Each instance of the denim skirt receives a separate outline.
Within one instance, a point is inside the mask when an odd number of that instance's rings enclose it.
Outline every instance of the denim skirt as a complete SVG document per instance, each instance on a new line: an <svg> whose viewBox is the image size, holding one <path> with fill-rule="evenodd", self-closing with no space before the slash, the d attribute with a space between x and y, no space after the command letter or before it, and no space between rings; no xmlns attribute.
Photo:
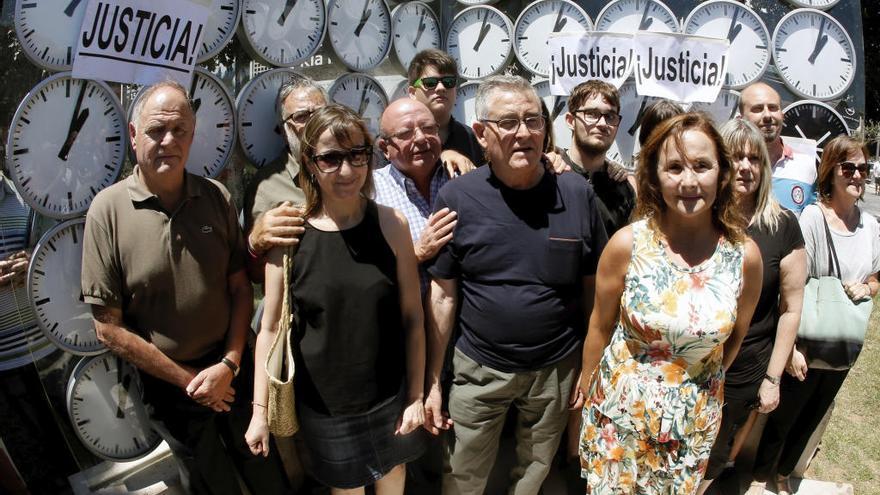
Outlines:
<svg viewBox="0 0 880 495"><path fill-rule="evenodd" d="M398 394L378 404L366 412L352 415L329 416L316 411L301 403L297 407L300 424L300 430L298 434L305 443L306 451L302 453L303 462L307 470L316 480L329 487L347 489L369 485L380 479L398 465L415 460L422 455L426 447L426 431L421 427L406 435L394 435L396 424L406 404L406 393L402 386Z"/></svg>

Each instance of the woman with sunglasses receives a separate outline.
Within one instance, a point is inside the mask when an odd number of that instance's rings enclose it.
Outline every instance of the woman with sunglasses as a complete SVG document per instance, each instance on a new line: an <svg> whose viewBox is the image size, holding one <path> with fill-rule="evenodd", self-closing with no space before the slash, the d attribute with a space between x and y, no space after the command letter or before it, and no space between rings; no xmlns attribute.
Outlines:
<svg viewBox="0 0 880 495"><path fill-rule="evenodd" d="M372 140L359 116L344 106L331 105L316 111L305 126L301 146L301 185L306 198L305 212L306 224L289 273L290 287L283 287L283 247L270 250L266 273L265 309L256 347L256 363L264 363L277 328L284 290L291 290L293 352L296 366L296 406L305 447L304 463L314 478L331 488L333 494L364 493L364 486L375 483L376 494L403 494L406 463L420 456L424 448L423 382L425 342L416 259L406 220L399 212L372 202ZM269 448L265 406L268 394L265 372L256 373L253 415L246 439L254 455L266 455Z"/></svg>
<svg viewBox="0 0 880 495"><path fill-rule="evenodd" d="M825 145L819 167L817 187L820 201L805 208L799 217L806 248L808 277L817 278L831 275L839 278L845 293L854 303L874 297L880 288L878 273L880 269L880 229L875 218L857 206L864 193L869 169L867 163L868 151L862 142L843 134ZM799 343L793 351L781 384L780 405L768 418L755 460L755 478L760 481L768 480L774 471L778 494L792 494L788 477L795 468L813 433L835 398L849 371L849 366L833 365L829 356L807 353Z"/></svg>

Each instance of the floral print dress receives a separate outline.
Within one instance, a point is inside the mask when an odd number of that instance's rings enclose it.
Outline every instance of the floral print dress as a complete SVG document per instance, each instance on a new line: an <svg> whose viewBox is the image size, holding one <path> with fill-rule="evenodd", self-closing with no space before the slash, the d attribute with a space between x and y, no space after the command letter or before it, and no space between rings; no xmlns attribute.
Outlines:
<svg viewBox="0 0 880 495"><path fill-rule="evenodd" d="M621 299L620 317L592 381L588 401L584 408L580 445L582 476L587 479L588 494L689 494L695 492L703 475L720 422L723 399L722 345L732 332L742 283L743 246L721 238L713 255L701 265L691 268L678 267L669 259L659 235L643 220L633 224L633 250Z"/></svg>

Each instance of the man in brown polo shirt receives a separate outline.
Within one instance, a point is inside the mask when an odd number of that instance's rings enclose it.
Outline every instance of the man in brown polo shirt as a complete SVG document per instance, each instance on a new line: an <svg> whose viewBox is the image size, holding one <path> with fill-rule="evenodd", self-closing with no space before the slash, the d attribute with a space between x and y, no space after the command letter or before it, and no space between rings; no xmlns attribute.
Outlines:
<svg viewBox="0 0 880 495"><path fill-rule="evenodd" d="M252 359L244 347L252 303L252 290L244 270L245 247L235 208L226 189L217 182L186 173L185 165L193 138L195 116L182 86L168 82L149 87L133 111L128 131L138 160L132 175L98 194L88 213L84 237L82 287L85 302L91 303L98 337L112 351L142 370L145 400L152 410L152 419L180 462L182 482L190 492L200 494L240 494L236 471L252 493L282 493L289 490L276 459L254 458L244 443L244 433L251 415Z"/></svg>

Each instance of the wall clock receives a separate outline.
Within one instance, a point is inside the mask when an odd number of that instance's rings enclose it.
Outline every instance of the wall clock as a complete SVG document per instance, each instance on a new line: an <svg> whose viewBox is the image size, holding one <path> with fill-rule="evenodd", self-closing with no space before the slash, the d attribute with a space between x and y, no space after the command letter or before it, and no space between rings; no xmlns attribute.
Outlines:
<svg viewBox="0 0 880 495"><path fill-rule="evenodd" d="M213 0L212 9L207 20L202 37L202 43L197 58L197 63L203 63L218 54L226 45L234 34L240 19L240 4L238 0Z"/></svg>
<svg viewBox="0 0 880 495"><path fill-rule="evenodd" d="M486 5L493 4L498 2L498 0L457 0L460 4L468 6L482 5Z"/></svg>
<svg viewBox="0 0 880 495"><path fill-rule="evenodd" d="M641 96L637 95L635 82L631 80L619 87L621 121L618 126L617 135L606 155L610 159L631 169L635 166L634 159L639 149L638 136L641 120L645 110L659 98Z"/></svg>
<svg viewBox="0 0 880 495"><path fill-rule="evenodd" d="M288 67L295 66L312 56L320 48L325 32L325 8L323 0L242 0L242 18L239 30L239 37L247 51L259 61L269 65Z"/></svg>
<svg viewBox="0 0 880 495"><path fill-rule="evenodd" d="M392 12L393 42L394 51L403 68L406 72L412 60L417 53L428 48L441 48L441 31L439 21L431 8L423 2L414 1L398 5Z"/></svg>
<svg viewBox="0 0 880 495"><path fill-rule="evenodd" d="M328 95L331 101L349 107L360 115L366 124L369 131L374 137L379 135L379 127L381 116L388 104L388 98L380 83L371 76L359 73L350 73L337 78L328 91Z"/></svg>
<svg viewBox="0 0 880 495"><path fill-rule="evenodd" d="M823 10L827 10L837 4L841 0L788 0L789 3L796 7L803 8L813 8Z"/></svg>
<svg viewBox="0 0 880 495"><path fill-rule="evenodd" d="M717 127L719 127L729 120L735 118L739 112L740 93L736 91L722 89L715 101L711 103L701 102L695 102L691 104L689 111L701 111L709 114L713 119Z"/></svg>
<svg viewBox="0 0 880 495"><path fill-rule="evenodd" d="M513 28L510 19L494 7L484 6L467 7L456 15L449 27L446 38L446 51L458 61L459 75L469 79L482 79L500 72L505 68L511 55L512 47L511 39Z"/></svg>
<svg viewBox="0 0 880 495"><path fill-rule="evenodd" d="M330 0L327 9L328 27L331 44L340 61L348 68L355 71L366 71L377 67L388 55L392 42L392 29L390 12L384 0Z"/></svg>
<svg viewBox="0 0 880 495"><path fill-rule="evenodd" d="M91 355L100 353L106 350L96 336L90 305L82 301L81 280L82 243L85 218L76 218L60 223L45 233L34 249L28 273L28 285L29 301L41 329L48 339L65 351L80 355Z"/></svg>
<svg viewBox="0 0 880 495"><path fill-rule="evenodd" d="M127 127L119 100L104 82L75 79L67 72L53 75L37 84L22 100L11 122L7 144L7 166L12 180L24 200L40 214L58 219L70 218L85 213L96 193L115 182L125 159Z"/></svg>
<svg viewBox="0 0 880 495"><path fill-rule="evenodd" d="M475 97L479 82L466 82L457 86L456 93L456 101L453 110L453 117L459 122L469 127L476 119Z"/></svg>
<svg viewBox="0 0 880 495"><path fill-rule="evenodd" d="M783 110L784 117L782 135L815 140L820 151L828 141L842 134L849 135L850 131L843 117L831 106L815 100L803 100L791 104Z"/></svg>
<svg viewBox="0 0 880 495"><path fill-rule="evenodd" d="M548 77L550 69L549 59L550 55L547 43L549 34L559 32L586 32L592 30L592 23L585 11L571 0L539 0L530 4L522 10L514 25L514 47L516 56L522 66L532 73L544 77Z"/></svg>
<svg viewBox="0 0 880 495"><path fill-rule="evenodd" d="M779 22L774 32L772 45L774 62L787 87L800 97L808 99L828 100L842 96L854 81L856 70L856 54L853 43L848 33L838 21L826 13L813 9L799 9L788 13Z"/></svg>
<svg viewBox="0 0 880 495"><path fill-rule="evenodd" d="M554 135L555 146L566 149L571 148L572 138L572 132L566 123L565 116L568 110L568 97L564 96L555 96L551 94L549 81L543 80L532 85L538 94L544 101L550 114L550 118Z"/></svg>
<svg viewBox="0 0 880 495"><path fill-rule="evenodd" d="M287 142L280 125L276 105L277 94L282 83L292 78L302 78L300 74L290 68L277 68L259 74L246 84L239 93L236 99L236 116L235 123L241 148L248 160L256 167L261 167L279 158L287 149Z"/></svg>
<svg viewBox="0 0 880 495"><path fill-rule="evenodd" d="M31 62L44 69L52 71L65 71L71 69L87 3L81 0L61 1L39 0L15 0L14 14L13 19L15 32L23 52Z"/></svg>
<svg viewBox="0 0 880 495"><path fill-rule="evenodd" d="M692 11L686 20L684 30L685 34L727 39L730 43L727 74L725 78L725 86L736 88L743 88L760 79L769 65L770 59L769 43L770 35L764 23L755 11L744 4L733 0L711 0L701 4Z"/></svg>
<svg viewBox="0 0 880 495"><path fill-rule="evenodd" d="M161 438L149 425L147 413L142 401L143 389L139 376L135 368L117 356L108 352L95 356L83 358L75 367L67 385L67 409L75 432L85 447L99 457L116 462L134 460L147 454L161 442Z"/></svg>
<svg viewBox="0 0 880 495"><path fill-rule="evenodd" d="M602 9L596 18L595 27L596 31L602 31L633 34L637 31L666 32L676 32L680 30L678 21L672 10L663 3L657 0L613 0Z"/></svg>

